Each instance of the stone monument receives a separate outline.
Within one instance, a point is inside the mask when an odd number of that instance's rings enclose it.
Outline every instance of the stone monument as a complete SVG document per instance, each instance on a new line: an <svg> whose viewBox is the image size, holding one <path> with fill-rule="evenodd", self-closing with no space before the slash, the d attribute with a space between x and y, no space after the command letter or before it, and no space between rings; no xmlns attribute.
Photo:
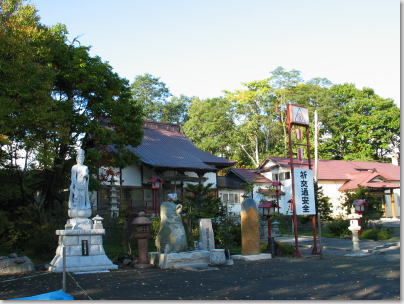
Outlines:
<svg viewBox="0 0 404 304"><path fill-rule="evenodd" d="M247 198L242 202L241 207L241 236L242 248L241 255L232 255L231 257L236 260L254 260L271 259L273 255L269 254L260 254L260 243L259 220L259 215L257 205L253 198Z"/></svg>
<svg viewBox="0 0 404 304"><path fill-rule="evenodd" d="M199 226L199 249L202 250L211 250L215 249L214 233L213 232L212 223L211 219L207 218L203 218L205 219L200 219Z"/></svg>
<svg viewBox="0 0 404 304"><path fill-rule="evenodd" d="M176 200L176 195L177 194L173 193L168 195L168 201L162 203L160 207L160 216L161 218L159 231L155 243L156 247L159 252L163 252L167 253L174 252L182 252L187 251L187 242L185 230L182 221L181 213L182 209L182 204L176 204L172 201Z"/></svg>
<svg viewBox="0 0 404 304"><path fill-rule="evenodd" d="M247 198L242 202L241 207L241 227L242 249L242 255L254 255L260 253L260 248L259 225L259 215L256 203L252 198Z"/></svg>
<svg viewBox="0 0 404 304"><path fill-rule="evenodd" d="M150 259L150 263L163 269L172 268L191 270L214 270L219 269L208 265L222 265L226 263L225 255L223 249L214 249L213 229L211 232L211 239L202 242L207 248L203 250L197 246L197 250L188 251L186 235L181 216L182 206L173 202L177 197L175 193L168 195L168 201L161 204L160 209L160 215L161 219L159 232L156 238L156 243L157 252L149 252Z"/></svg>
<svg viewBox="0 0 404 304"><path fill-rule="evenodd" d="M102 223L103 218L98 215L91 220L90 217L92 212L88 189L89 175L89 171L87 166L83 165L84 159L84 151L80 148L77 153L77 164L72 167L71 172L71 181L68 206L68 214L70 218L67 222L64 230L56 230L56 234L59 236L58 246L56 250L56 254L50 264L49 271L56 272L63 272L63 248L66 248L66 271L75 272L97 272L106 271L117 268L106 255L104 250L102 237L105 233Z"/></svg>

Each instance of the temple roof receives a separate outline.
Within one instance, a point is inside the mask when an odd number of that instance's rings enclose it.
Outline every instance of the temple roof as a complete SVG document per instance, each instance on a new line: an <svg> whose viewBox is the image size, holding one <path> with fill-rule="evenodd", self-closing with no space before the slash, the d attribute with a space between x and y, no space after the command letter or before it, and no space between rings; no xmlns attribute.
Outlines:
<svg viewBox="0 0 404 304"><path fill-rule="evenodd" d="M128 149L137 155L143 163L154 167L196 170L203 171L216 171L221 168L229 167L236 163L227 159L210 154L201 150L194 145L189 138L182 133L180 125L174 124L146 121L143 128L144 136L140 145L136 147L129 146Z"/></svg>

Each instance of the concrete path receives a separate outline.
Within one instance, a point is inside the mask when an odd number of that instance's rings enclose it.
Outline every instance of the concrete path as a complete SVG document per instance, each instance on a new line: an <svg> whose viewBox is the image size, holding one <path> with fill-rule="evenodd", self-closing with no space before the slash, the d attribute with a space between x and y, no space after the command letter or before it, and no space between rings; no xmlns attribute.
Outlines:
<svg viewBox="0 0 404 304"><path fill-rule="evenodd" d="M317 240L317 245L319 249L322 245L322 253L325 255L344 255L352 251L352 241L348 239L326 238L322 237L321 240ZM391 250L400 250L400 241L398 237L397 240L380 241L366 240L361 240L359 244L360 246L361 252L367 253L376 254L384 253ZM311 255L311 251L313 246L313 237L303 236L299 236L298 241L299 249L303 255ZM280 236L275 238L275 240L282 243L286 243L291 245L295 245L295 240L294 236Z"/></svg>

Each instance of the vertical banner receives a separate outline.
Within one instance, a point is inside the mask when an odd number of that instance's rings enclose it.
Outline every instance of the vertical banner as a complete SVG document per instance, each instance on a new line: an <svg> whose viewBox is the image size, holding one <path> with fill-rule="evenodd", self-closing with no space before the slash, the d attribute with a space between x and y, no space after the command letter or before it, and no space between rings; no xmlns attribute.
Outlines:
<svg viewBox="0 0 404 304"><path fill-rule="evenodd" d="M295 194L296 214L299 215L315 215L316 213L315 203L314 188L313 174L312 170L306 169L302 169L294 168L294 190Z"/></svg>

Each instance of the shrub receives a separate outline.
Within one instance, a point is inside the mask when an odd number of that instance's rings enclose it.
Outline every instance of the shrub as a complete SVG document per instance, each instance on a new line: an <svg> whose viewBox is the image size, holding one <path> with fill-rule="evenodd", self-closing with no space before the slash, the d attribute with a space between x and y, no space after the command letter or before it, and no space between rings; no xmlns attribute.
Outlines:
<svg viewBox="0 0 404 304"><path fill-rule="evenodd" d="M385 240L389 238L390 236L388 231L386 230L376 228L374 229L368 229L361 232L360 239L371 239L376 241L381 240Z"/></svg>
<svg viewBox="0 0 404 304"><path fill-rule="evenodd" d="M348 228L349 226L349 220L341 219L335 219L333 220L328 222L325 229L331 236L338 237L342 238L350 235L351 233Z"/></svg>
<svg viewBox="0 0 404 304"><path fill-rule="evenodd" d="M295 251L295 247L292 245L279 242L276 242L278 248L277 252L278 256L289 256L293 255Z"/></svg>
<svg viewBox="0 0 404 304"><path fill-rule="evenodd" d="M241 225L239 221L235 218L228 216L213 221L213 227L215 239L216 246L222 248L231 249L240 246L241 242Z"/></svg>

